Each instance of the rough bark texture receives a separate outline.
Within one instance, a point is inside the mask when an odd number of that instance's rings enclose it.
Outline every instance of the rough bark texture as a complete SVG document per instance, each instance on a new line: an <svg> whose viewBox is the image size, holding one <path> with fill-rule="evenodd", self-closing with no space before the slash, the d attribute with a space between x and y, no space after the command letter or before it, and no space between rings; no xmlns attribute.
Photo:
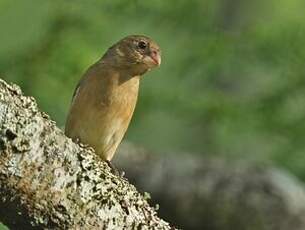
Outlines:
<svg viewBox="0 0 305 230"><path fill-rule="evenodd" d="M170 229L168 223L158 218L154 209L150 207L145 198L125 179L120 178L112 174L109 167L97 158L92 150L75 144L51 121L47 115L39 111L33 98L23 96L20 89L14 85L9 85L0 79L0 198L0 220L12 229Z"/></svg>
<svg viewBox="0 0 305 230"><path fill-rule="evenodd" d="M305 196L304 185L289 173L269 166L243 162L228 162L222 159L211 159L189 154L176 154L156 155L129 144L121 145L120 151L116 156L116 164L125 170L127 176L138 188L151 193L154 202L160 204L160 215L183 229L230 230L305 230Z"/></svg>

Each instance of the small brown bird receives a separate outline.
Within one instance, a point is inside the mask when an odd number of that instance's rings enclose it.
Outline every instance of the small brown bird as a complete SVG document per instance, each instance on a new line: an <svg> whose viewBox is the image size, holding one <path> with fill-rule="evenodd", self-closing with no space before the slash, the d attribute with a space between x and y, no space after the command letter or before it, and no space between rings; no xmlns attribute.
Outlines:
<svg viewBox="0 0 305 230"><path fill-rule="evenodd" d="M153 40L148 37L139 35L132 35L124 38L112 46L97 63L93 64L85 73L76 87L67 119L64 133L75 141L79 141L94 148L97 154L111 165L110 161L113 157L117 148L123 137L128 127L135 108L138 94L139 84L140 77L152 68L159 66L161 63L161 54L159 46Z"/></svg>

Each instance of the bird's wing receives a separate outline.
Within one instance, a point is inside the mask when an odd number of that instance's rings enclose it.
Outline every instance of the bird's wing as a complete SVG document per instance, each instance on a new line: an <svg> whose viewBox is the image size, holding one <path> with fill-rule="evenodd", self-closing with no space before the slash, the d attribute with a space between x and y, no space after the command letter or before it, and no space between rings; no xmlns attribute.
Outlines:
<svg viewBox="0 0 305 230"><path fill-rule="evenodd" d="M80 91L80 89L84 83L87 76L93 73L94 75L94 71L97 69L98 65L99 62L98 62L94 64L88 68L88 69L83 76L79 81L75 88L75 89L72 96L71 104L72 106L74 102L76 97L77 97Z"/></svg>
<svg viewBox="0 0 305 230"><path fill-rule="evenodd" d="M82 79L78 82L77 86L76 86L74 91L73 94L71 102L71 106L73 104L75 99L79 92L79 90L83 82L83 79Z"/></svg>

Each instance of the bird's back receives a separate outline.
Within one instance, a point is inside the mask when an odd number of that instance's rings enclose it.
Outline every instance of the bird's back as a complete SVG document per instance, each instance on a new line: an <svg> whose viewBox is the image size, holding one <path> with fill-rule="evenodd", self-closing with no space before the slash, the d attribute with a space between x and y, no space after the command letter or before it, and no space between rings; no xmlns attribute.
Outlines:
<svg viewBox="0 0 305 230"><path fill-rule="evenodd" d="M67 119L65 130L66 135L75 140L77 139L81 142L89 145L94 148L97 154L105 160L111 160L129 125L136 104L139 85L139 77L125 75L111 68L106 66L101 63L97 63L87 71L81 80L76 90Z"/></svg>

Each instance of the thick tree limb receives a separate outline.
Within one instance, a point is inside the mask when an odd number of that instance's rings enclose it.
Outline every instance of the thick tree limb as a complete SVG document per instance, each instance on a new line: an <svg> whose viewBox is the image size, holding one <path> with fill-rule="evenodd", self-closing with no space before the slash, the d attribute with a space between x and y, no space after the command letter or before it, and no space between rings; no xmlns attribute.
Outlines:
<svg viewBox="0 0 305 230"><path fill-rule="evenodd" d="M137 192L134 186L130 185L127 180L120 178L111 174L110 169L105 163L99 160L91 149L80 147L65 136L61 130L57 128L54 122L50 121L47 115L38 111L37 106L33 98L23 96L20 89L14 85L9 85L0 79L0 198L0 220L12 229L128 229L170 229L168 223L158 218L154 209L149 206L145 198Z"/></svg>
<svg viewBox="0 0 305 230"><path fill-rule="evenodd" d="M231 229L238 230L305 230L305 195L304 184L288 173L270 166L241 161L231 162L218 158L209 158L191 154L169 154L163 155L153 154L141 148L126 143L120 146L115 163L126 172L126 176L140 189L151 192L154 202L160 204L160 215L179 227L186 229L225 230Z"/></svg>

